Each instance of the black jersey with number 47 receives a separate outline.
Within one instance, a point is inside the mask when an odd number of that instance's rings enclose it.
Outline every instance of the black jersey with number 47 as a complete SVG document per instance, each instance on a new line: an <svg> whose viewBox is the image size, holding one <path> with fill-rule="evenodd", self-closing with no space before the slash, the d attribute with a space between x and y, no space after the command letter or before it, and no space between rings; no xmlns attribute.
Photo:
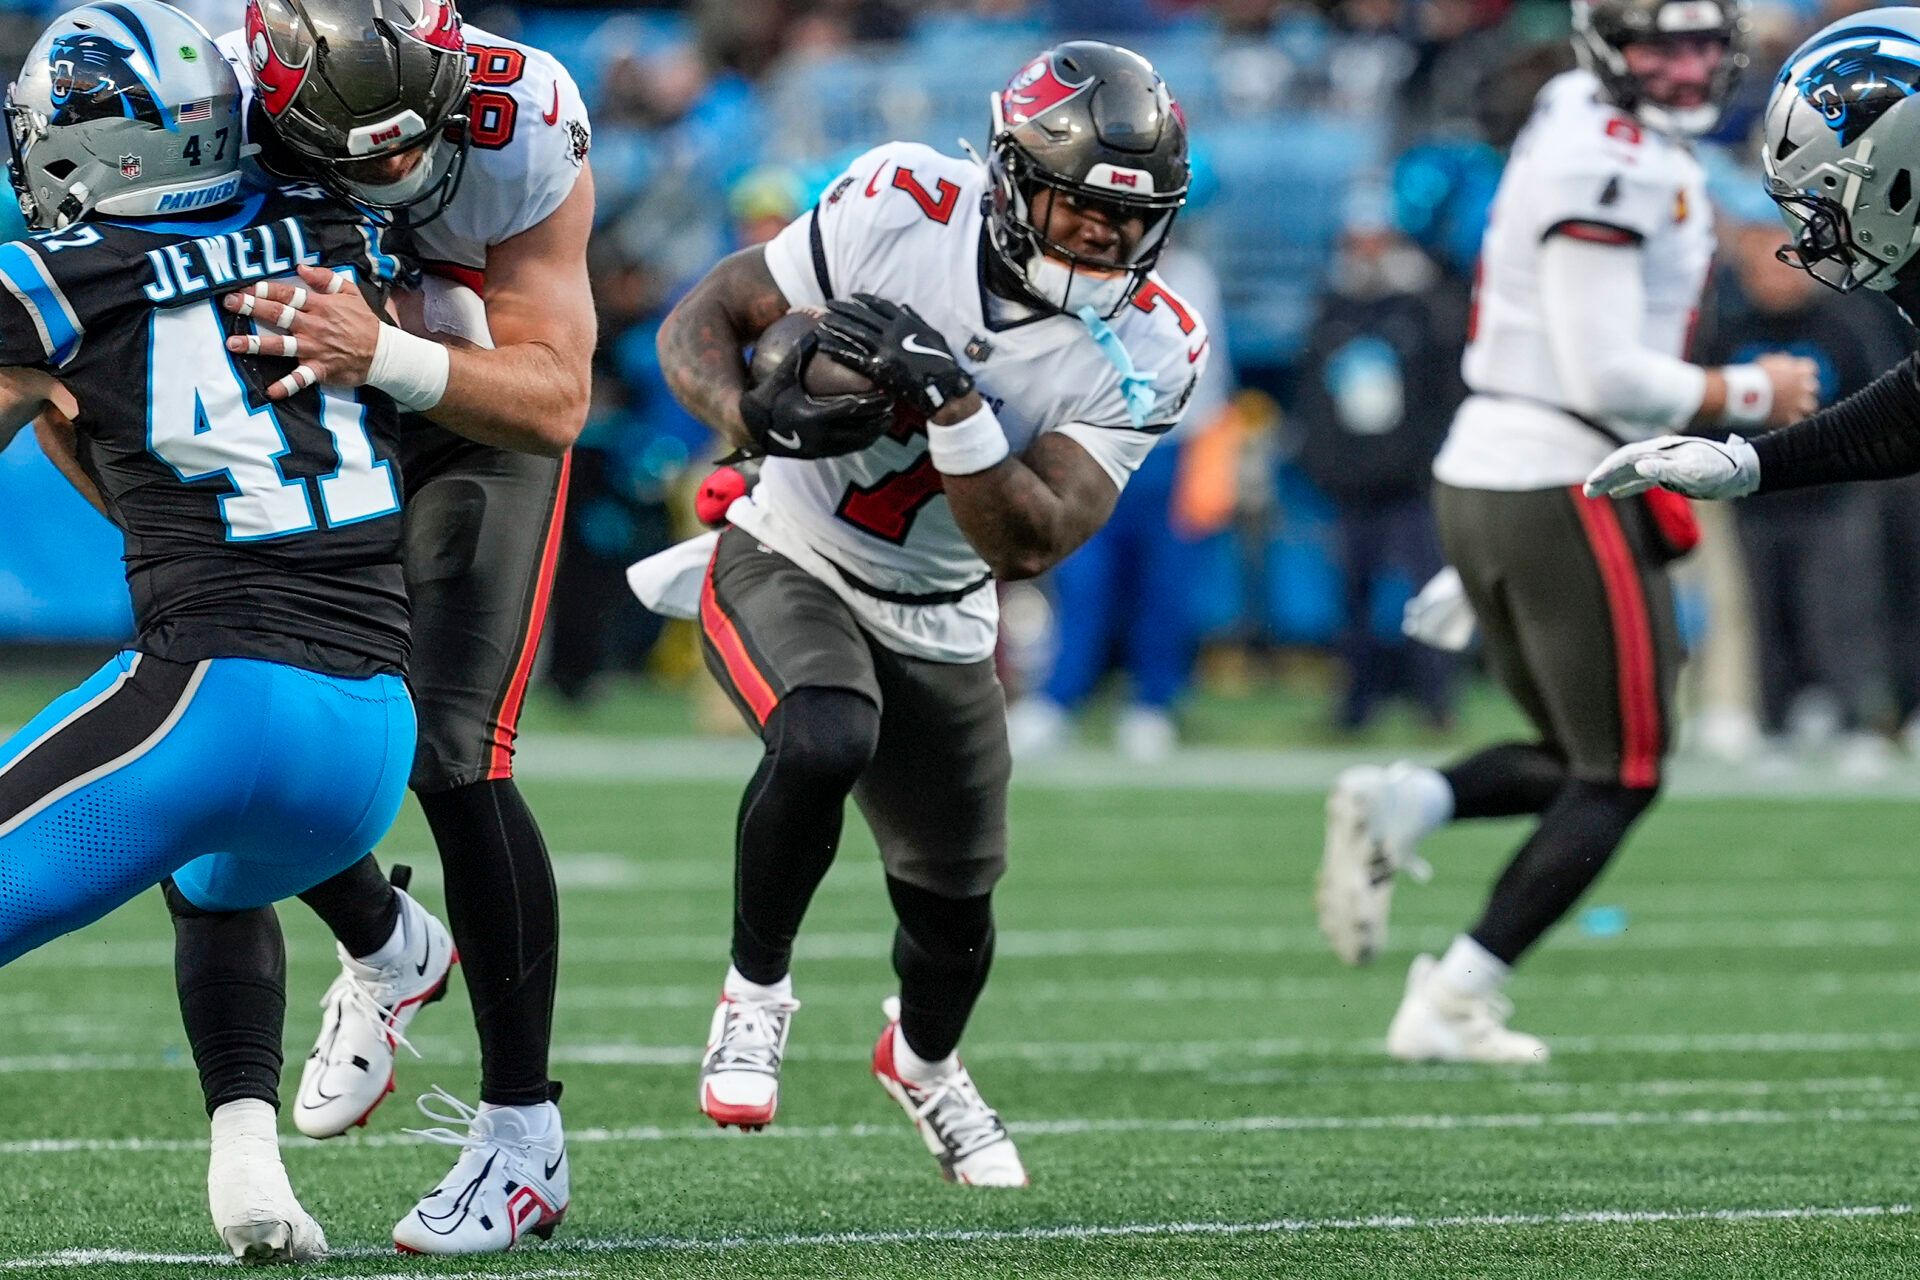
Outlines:
<svg viewBox="0 0 1920 1280"><path fill-rule="evenodd" d="M214 657L258 658L348 677L404 671L408 652L407 606L402 571L397 412L383 393L314 388L277 403L266 390L295 367L292 359L231 356L224 340L252 326L219 307L220 296L258 281L290 277L302 262L351 271L374 306L381 306L396 268L373 229L315 187L252 193L204 213L173 219L97 220L0 246L0 364L49 369L75 394L80 459L124 534L126 566L141 650L179 662Z"/></svg>

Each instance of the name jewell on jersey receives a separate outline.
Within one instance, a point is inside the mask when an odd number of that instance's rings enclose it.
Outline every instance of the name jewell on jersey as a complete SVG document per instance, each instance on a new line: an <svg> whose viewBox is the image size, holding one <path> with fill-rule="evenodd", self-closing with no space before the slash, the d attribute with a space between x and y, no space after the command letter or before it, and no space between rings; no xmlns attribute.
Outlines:
<svg viewBox="0 0 1920 1280"><path fill-rule="evenodd" d="M321 260L319 249L311 247L298 219L290 216L274 222L189 240L173 242L145 253L153 278L142 288L146 298L156 305L172 304L212 290L224 291L236 285L290 275L299 265L317 265Z"/></svg>
<svg viewBox="0 0 1920 1280"><path fill-rule="evenodd" d="M995 410L1016 455L1043 433L1056 430L1080 443L1121 489L1157 439L1179 421L1208 354L1205 324L1158 276L1150 277L1118 315L1094 328L1076 316L1037 311L987 296L983 166L917 144L889 143L858 158L814 209L788 226L765 250L769 270L790 305L822 306L828 299L865 291L914 308L941 333ZM945 662L972 662L992 654L999 610L986 566L956 524L921 432L884 438L858 454L819 460L768 459L755 493L733 504L730 519L834 588L882 643L902 652Z"/></svg>

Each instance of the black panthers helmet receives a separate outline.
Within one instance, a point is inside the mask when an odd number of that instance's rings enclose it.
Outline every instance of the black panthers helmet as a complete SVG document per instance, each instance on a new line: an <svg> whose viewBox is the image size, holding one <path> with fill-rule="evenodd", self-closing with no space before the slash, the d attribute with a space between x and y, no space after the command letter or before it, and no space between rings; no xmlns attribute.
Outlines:
<svg viewBox="0 0 1920 1280"><path fill-rule="evenodd" d="M1612 103L1654 126L1689 135L1705 134L1716 126L1748 61L1744 46L1749 28L1748 0L1572 0L1573 45L1581 64L1598 78ZM1705 36L1723 41L1728 48L1710 90L1708 103L1698 108L1676 109L1649 100L1638 78L1628 70L1624 50L1629 44Z"/></svg>
<svg viewBox="0 0 1920 1280"><path fill-rule="evenodd" d="M1046 308L1069 313L1089 304L1104 318L1119 312L1156 262L1190 186L1185 118L1166 85L1144 58L1124 48L1098 41L1073 41L1050 48L1024 66L1002 91L991 95L989 234L994 249L1032 297ZM1034 199L1043 192L1108 211L1116 222L1139 219L1145 227L1121 263L1089 259L1049 239L1035 220Z"/></svg>
<svg viewBox="0 0 1920 1280"><path fill-rule="evenodd" d="M257 104L263 109L275 139L297 155L303 167L338 194L370 210L391 214L407 209L416 223L445 210L463 173L469 143L465 118L469 89L469 63L459 17L452 0L248 0L245 30ZM377 186L354 176L356 162L376 159L423 144L429 149L415 171L400 182Z"/></svg>

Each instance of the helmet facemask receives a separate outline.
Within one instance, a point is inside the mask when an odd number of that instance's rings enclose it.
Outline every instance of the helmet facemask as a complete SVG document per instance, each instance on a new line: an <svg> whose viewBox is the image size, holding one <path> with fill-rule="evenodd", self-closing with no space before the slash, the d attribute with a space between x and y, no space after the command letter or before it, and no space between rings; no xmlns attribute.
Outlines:
<svg viewBox="0 0 1920 1280"><path fill-rule="evenodd" d="M1106 185L1074 181L1044 171L1009 137L995 142L990 165L992 184L989 224L993 247L1035 300L1055 312L1074 313L1090 305L1102 319L1117 315L1155 266L1186 195L1185 190L1136 197ZM1102 257L1076 251L1045 232L1057 201L1067 201L1117 230L1118 240L1114 256Z"/></svg>
<svg viewBox="0 0 1920 1280"><path fill-rule="evenodd" d="M412 227L426 224L443 214L457 193L470 152L466 114L456 114L429 140L414 139L346 160L300 152L302 159L323 186L368 214L374 222L388 226L403 220ZM424 154L400 180L383 183L369 180L374 162L414 148L424 148Z"/></svg>

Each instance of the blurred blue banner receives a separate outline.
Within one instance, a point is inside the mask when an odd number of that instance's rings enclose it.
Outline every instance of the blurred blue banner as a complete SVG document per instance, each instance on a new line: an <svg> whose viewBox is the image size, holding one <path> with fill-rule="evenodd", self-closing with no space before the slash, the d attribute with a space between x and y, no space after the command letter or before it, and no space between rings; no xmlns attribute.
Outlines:
<svg viewBox="0 0 1920 1280"><path fill-rule="evenodd" d="M0 642L91 642L120 640L131 634L130 608L121 565L121 535L77 495L35 446L30 432L24 432L0 457L0 513L4 513L4 536L0 536Z"/></svg>

